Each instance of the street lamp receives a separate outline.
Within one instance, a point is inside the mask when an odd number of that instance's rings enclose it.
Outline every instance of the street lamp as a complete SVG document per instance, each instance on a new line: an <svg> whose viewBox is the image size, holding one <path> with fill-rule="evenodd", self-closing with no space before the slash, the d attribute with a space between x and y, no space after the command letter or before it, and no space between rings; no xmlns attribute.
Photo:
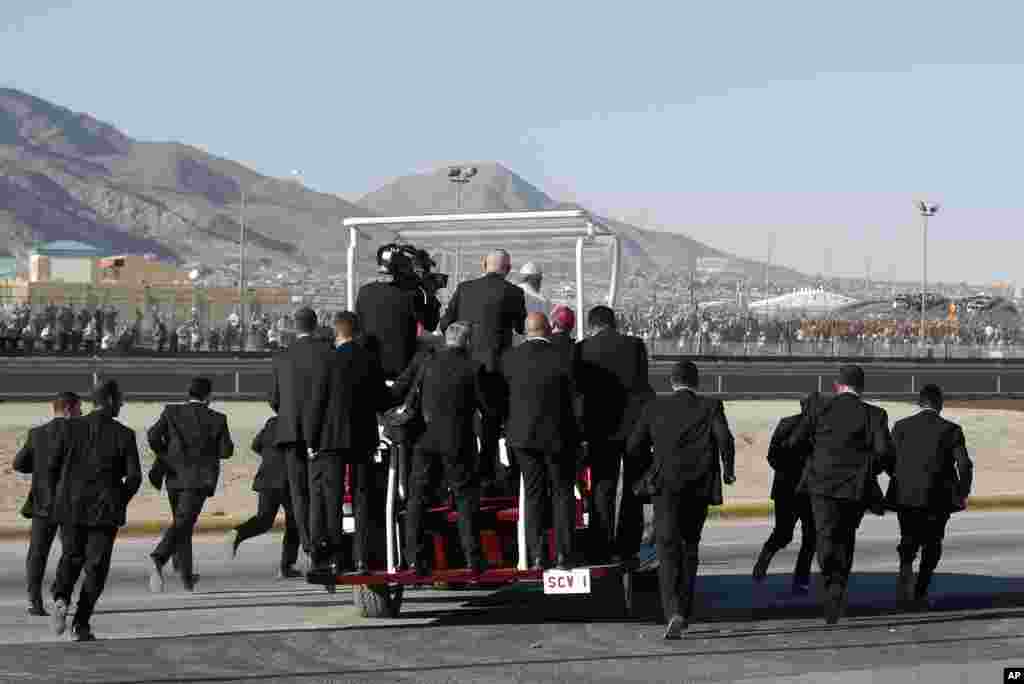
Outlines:
<svg viewBox="0 0 1024 684"><path fill-rule="evenodd" d="M240 180L236 179L239 188L241 204L240 205L240 252L239 275L239 313L243 328L243 332L239 341L239 347L244 352L246 344L246 336L244 333L244 327L247 321L245 309L245 252L246 230L246 204L247 194L245 189Z"/></svg>
<svg viewBox="0 0 1024 684"><path fill-rule="evenodd" d="M927 288L927 248L928 220L938 212L940 205L936 203L931 203L921 200L917 200L915 204L922 218L922 279L921 310L920 314L921 322L920 338L922 349L925 345L926 290Z"/></svg>
<svg viewBox="0 0 1024 684"><path fill-rule="evenodd" d="M460 213L461 207L462 187L470 181L478 172L477 167L451 166L448 172L448 180L456 185L457 203L456 211ZM461 279L462 252L461 241L457 241L456 246L456 262L454 278L456 286Z"/></svg>

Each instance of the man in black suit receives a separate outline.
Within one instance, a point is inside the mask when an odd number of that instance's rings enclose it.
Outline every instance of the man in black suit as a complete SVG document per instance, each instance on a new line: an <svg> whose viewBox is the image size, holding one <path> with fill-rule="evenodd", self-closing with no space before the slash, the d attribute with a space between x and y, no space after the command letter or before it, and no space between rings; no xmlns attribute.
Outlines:
<svg viewBox="0 0 1024 684"><path fill-rule="evenodd" d="M774 471L771 498L774 502L775 525L754 566L753 577L757 583L765 579L772 557L792 541L796 523L800 521L802 538L793 577L793 593L803 595L809 592L811 567L816 549L816 538L810 499L806 491L797 491L806 462L815 448L808 434L802 441L791 447L787 443L789 437L801 421L820 400L816 392L800 400L801 413L781 419L772 436L767 459Z"/></svg>
<svg viewBox="0 0 1024 684"><path fill-rule="evenodd" d="M295 315L297 335L295 342L284 351L275 356L273 362L274 387L271 402L272 407L278 414L276 445L284 452L295 520L303 550L310 557L315 547L309 531L310 504L308 464L320 442L326 418L326 409L330 396L330 374L335 355L330 345L313 337L319 326L316 313L311 308L301 308Z"/></svg>
<svg viewBox="0 0 1024 684"><path fill-rule="evenodd" d="M432 332L437 329L440 316L440 303L436 297L422 289L414 273L414 266L408 255L400 251L386 250L378 253L378 269L389 276L389 281L367 283L360 288L356 301L356 313L360 323L364 346L379 359L386 380L396 380L408 365L417 351L418 326L422 325L424 330Z"/></svg>
<svg viewBox="0 0 1024 684"><path fill-rule="evenodd" d="M160 542L151 554L150 589L155 593L164 591L163 567L172 556L178 556L178 568L185 590L192 592L197 578L192 571L192 533L206 499L214 495L220 475L220 461L232 457L234 448L225 415L209 408L212 383L207 377L193 378L190 384L187 403L166 406L160 417L147 433L148 442L157 459L150 473L150 481L156 486L164 479L173 512L173 523L165 532Z"/></svg>
<svg viewBox="0 0 1024 684"><path fill-rule="evenodd" d="M604 562L612 558L633 558L639 549L643 532L642 503L629 486L623 487L618 528L615 523L615 497L626 444L645 404L656 396L649 382L647 350L640 338L621 334L617 331L614 311L606 306L596 306L588 313L588 326L593 334L577 344L576 352L576 378L583 403L584 438L587 443L587 464L591 467L592 491L591 524L591 549L598 554L594 561ZM641 476L631 459L625 459L624 483L633 482Z"/></svg>
<svg viewBox="0 0 1024 684"><path fill-rule="evenodd" d="M76 582L84 570L85 574L79 594L72 629L72 638L77 641L93 641L90 620L96 603L104 587L109 570L117 529L126 523L126 507L141 485L141 466L134 432L116 420L123 402L117 382L108 379L92 393L96 409L86 417L68 420L68 444L53 453L58 456L50 465L50 472L57 477L53 516L61 528L62 553L53 590L54 604L52 615L54 631L58 636L65 631L68 608Z"/></svg>
<svg viewBox="0 0 1024 684"><path fill-rule="evenodd" d="M49 465L60 458L59 450L67 447L68 419L81 416L80 397L73 392L61 392L52 403L53 419L44 425L31 429L24 444L15 456L14 467L15 472L32 475L31 492L21 513L32 519L31 535L26 564L28 592L28 616L48 616L43 606L41 590L47 561L58 527L55 519L52 515L54 494L57 483Z"/></svg>
<svg viewBox="0 0 1024 684"><path fill-rule="evenodd" d="M709 506L723 504L722 481L729 485L735 484L735 444L720 400L703 397L696 394L699 383L698 369L692 361L676 363L671 375L673 396L657 398L645 404L627 444L627 454L641 466L648 466L641 481L654 503L657 554L659 561L659 580L663 609L667 623L665 639L678 639L687 627L692 614L694 591L699 562L699 545Z"/></svg>
<svg viewBox="0 0 1024 684"><path fill-rule="evenodd" d="M962 429L956 424L941 417L943 394L938 385L928 384L921 389L919 399L920 413L896 422L893 429L893 451L889 470L891 478L887 494L887 504L897 510L901 537L899 546L900 566L899 580L901 599L908 604L912 602L923 608L927 607L928 587L941 556L946 525L952 512L965 510L973 479L973 464L968 454ZM921 553L921 562L915 586L913 566L919 549Z"/></svg>
<svg viewBox="0 0 1024 684"><path fill-rule="evenodd" d="M468 567L477 575L485 570L476 522L480 499L477 465L477 448L473 419L476 411L489 412L489 408L483 388L483 366L469 357L468 349L473 326L465 322L456 322L446 327L446 348L424 361L419 379L421 383L421 409L426 429L418 439L413 453L407 514L406 542L407 558L421 577L430 574L429 556L423 528L423 517L430 493L437 487L441 474L454 495L461 543Z"/></svg>
<svg viewBox="0 0 1024 684"><path fill-rule="evenodd" d="M812 408L788 440L788 446L793 447L810 437L814 444L814 451L805 469L803 479L798 489L809 492L816 529L818 558L826 589L825 617L828 624L835 624L844 612L847 600L847 584L852 569L856 532L866 510L881 505L882 494L876 478L886 464L891 441L886 411L866 403L860 397L864 387L864 372L859 366L848 365L840 368L835 397Z"/></svg>
<svg viewBox="0 0 1024 684"><path fill-rule="evenodd" d="M257 514L234 529L229 536L231 557L235 557L240 544L246 540L265 533L272 529L278 510L283 508L285 517L285 531L278 575L278 579L287 579L302 576L294 566L297 560L299 545L299 539L292 508L284 453L275 445L278 417L272 415L252 441L251 450L261 456L261 463L253 482L253 490L259 493L258 509Z"/></svg>
<svg viewBox="0 0 1024 684"><path fill-rule="evenodd" d="M521 470L525 485L527 547L532 569L545 568L542 539L544 500L550 491L555 539L557 568L567 569L573 566L573 539L575 516L574 486L576 470L576 450L579 439L579 430L574 408L574 390L570 372L565 368L561 357L547 339L550 329L545 315L535 313L528 316L526 323L527 340L505 353L501 367L507 390L505 415L506 439Z"/></svg>
<svg viewBox="0 0 1024 684"><path fill-rule="evenodd" d="M523 333L526 315L525 296L522 289L506 280L511 268L510 255L504 250L496 250L483 259L484 275L477 279L459 283L439 324L442 332L455 321L471 322L474 331L470 349L472 358L483 364L488 375L486 391L498 396L501 372L500 364L502 356L512 345L514 332ZM480 476L485 483L495 479L499 448L500 424L497 420L484 416L481 421L481 443ZM507 487L518 490L518 473L514 467L508 474Z"/></svg>
<svg viewBox="0 0 1024 684"><path fill-rule="evenodd" d="M335 571L344 564L341 557L343 528L342 510L344 493L344 474L346 463L352 466L353 504L356 528L353 543L354 571L360 575L368 570L370 508L372 504L371 477L372 456L379 443L377 413L390 406L390 397L376 357L353 341L358 322L356 315L350 312L341 312L335 318L335 351L328 369L328 392L323 423L318 442L313 444L314 454L309 463L309 534L316 550L315 564L320 567L333 564Z"/></svg>

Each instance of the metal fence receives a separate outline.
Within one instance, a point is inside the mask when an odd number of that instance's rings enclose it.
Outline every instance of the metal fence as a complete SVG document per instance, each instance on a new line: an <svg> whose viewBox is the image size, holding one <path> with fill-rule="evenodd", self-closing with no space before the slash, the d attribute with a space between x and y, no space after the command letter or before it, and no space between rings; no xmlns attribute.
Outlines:
<svg viewBox="0 0 1024 684"><path fill-rule="evenodd" d="M931 358L940 359L991 359L1024 358L1024 345L999 344L995 345L977 345L962 343L929 343L922 347L918 340L882 341L799 341L759 344L755 341L749 342L725 342L717 344L701 343L692 338L679 340L663 339L649 339L645 340L650 355L687 355L737 357L773 357L778 356L801 357L853 357L907 359Z"/></svg>

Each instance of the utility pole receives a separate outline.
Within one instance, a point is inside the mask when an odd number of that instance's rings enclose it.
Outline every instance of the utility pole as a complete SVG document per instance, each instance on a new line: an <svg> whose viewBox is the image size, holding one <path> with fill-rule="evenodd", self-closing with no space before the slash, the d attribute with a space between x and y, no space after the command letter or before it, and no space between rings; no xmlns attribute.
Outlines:
<svg viewBox="0 0 1024 684"><path fill-rule="evenodd" d="M245 276L246 214L246 191L239 180L239 185L241 198L240 215L240 252L239 275L239 307L241 323L241 331L240 348L243 352L246 346L248 323L246 316L245 303L245 293L246 295Z"/></svg>
<svg viewBox="0 0 1024 684"><path fill-rule="evenodd" d="M922 219L922 285L920 318L921 322L920 337L920 343L923 349L925 343L926 298L927 282L927 248L928 222L929 218L935 215L939 209L939 204L918 201L916 204Z"/></svg>
<svg viewBox="0 0 1024 684"><path fill-rule="evenodd" d="M449 168L448 177L449 181L456 184L457 206L457 213L461 211L462 186L466 184L477 174L478 170L476 167L470 167L454 166ZM461 280L462 254L462 245L461 241L456 241L456 264L454 276L454 284L456 287Z"/></svg>

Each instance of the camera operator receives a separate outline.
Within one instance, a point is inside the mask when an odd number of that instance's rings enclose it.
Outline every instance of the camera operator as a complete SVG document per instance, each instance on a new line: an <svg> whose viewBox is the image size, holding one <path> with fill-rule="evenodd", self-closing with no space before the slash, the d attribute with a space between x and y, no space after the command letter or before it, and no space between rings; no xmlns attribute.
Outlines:
<svg viewBox="0 0 1024 684"><path fill-rule="evenodd" d="M417 351L418 326L422 325L424 330L432 332L437 329L440 316L440 304L436 292L447 284L447 276L430 272L434 264L426 252L407 246L389 244L378 249L377 260L380 273L389 276L389 280L368 283L360 288L356 303L356 313L361 323L365 347L378 358L387 380L394 380L401 375Z"/></svg>

